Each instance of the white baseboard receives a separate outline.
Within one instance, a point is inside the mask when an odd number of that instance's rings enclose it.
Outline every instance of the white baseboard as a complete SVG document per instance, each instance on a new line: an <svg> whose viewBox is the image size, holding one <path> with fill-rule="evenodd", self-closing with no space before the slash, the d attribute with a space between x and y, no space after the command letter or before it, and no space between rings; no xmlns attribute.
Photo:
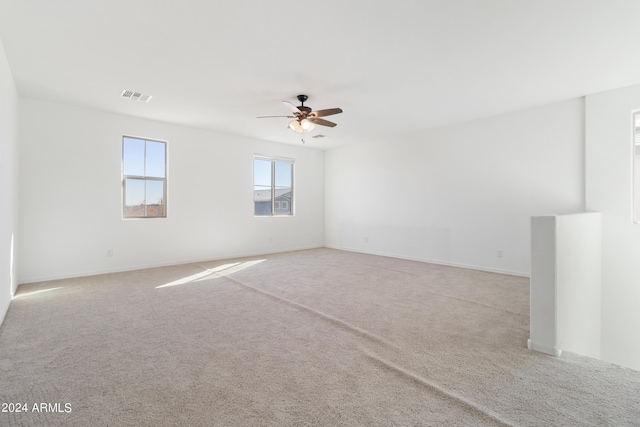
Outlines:
<svg viewBox="0 0 640 427"><path fill-rule="evenodd" d="M81 271L70 274L28 277L20 280L19 285L26 284L68 279L72 278L93 276L98 275L116 273L154 268L165 267L186 264L192 264L202 262L223 260L230 259L270 255L274 254L322 248L324 246L313 246L309 247L283 248L270 252L251 252L230 254L223 256L192 259L187 259L177 260L174 262L142 264L116 268Z"/></svg>
<svg viewBox="0 0 640 427"><path fill-rule="evenodd" d="M527 349L539 352L558 357L560 357L562 353L562 350L556 347L551 347L536 343L532 340L528 338L527 345Z"/></svg>
<svg viewBox="0 0 640 427"><path fill-rule="evenodd" d="M444 262L445 261L403 256L389 253L373 251L366 251L355 249L331 246L313 246L309 247L284 248L271 252L253 252L230 254L220 257L176 260L176 262L164 263L155 263L129 266L118 268L81 271L71 274L28 277L20 280L20 284L24 284L89 276L114 273L160 267L209 261L265 255L303 250L315 249L323 247L339 250L387 257L454 267L509 275L530 278L529 274L524 273L456 263Z"/></svg>
<svg viewBox="0 0 640 427"><path fill-rule="evenodd" d="M522 277L530 278L530 274L522 272L518 272L512 271L472 265L447 262L439 260L435 260L424 258L412 257L376 251L367 251L359 249L355 249L332 246L325 246L328 248L353 252L387 257L427 263L454 267L488 272L508 275Z"/></svg>

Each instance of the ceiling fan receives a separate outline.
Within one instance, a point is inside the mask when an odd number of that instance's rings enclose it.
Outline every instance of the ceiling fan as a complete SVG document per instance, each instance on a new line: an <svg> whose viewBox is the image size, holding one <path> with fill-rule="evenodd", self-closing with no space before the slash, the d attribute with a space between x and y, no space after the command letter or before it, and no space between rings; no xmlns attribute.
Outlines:
<svg viewBox="0 0 640 427"><path fill-rule="evenodd" d="M300 101L301 105L297 107L290 102L286 101L282 101L284 105L292 111L294 115L284 116L261 116L257 118L286 117L296 119L289 123L288 127L297 133L309 132L317 125L332 127L336 127L336 123L320 118L321 117L342 113L344 111L340 108L335 108L313 111L309 106L304 106L304 102L308 99L308 95L298 95L297 98Z"/></svg>

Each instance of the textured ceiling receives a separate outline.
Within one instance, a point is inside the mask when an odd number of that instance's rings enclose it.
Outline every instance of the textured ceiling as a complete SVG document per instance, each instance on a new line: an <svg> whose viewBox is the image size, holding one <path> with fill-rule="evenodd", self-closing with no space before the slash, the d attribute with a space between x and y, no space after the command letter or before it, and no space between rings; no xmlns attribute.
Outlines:
<svg viewBox="0 0 640 427"><path fill-rule="evenodd" d="M301 144L300 137L286 128L288 119L256 119L257 115L287 115L282 99L296 103L296 94L309 94L308 105L315 109L342 107L345 113L330 118L339 125L334 128L317 127L312 134L326 134L324 139L305 138L307 147L326 149L466 121L640 83L640 55L637 50L640 33L640 1L594 0L453 0L341 1L304 2L296 1L112 0L99 2L83 0L0 0L0 35L20 95L247 136L276 142ZM125 88L154 96L148 104L120 98Z"/></svg>

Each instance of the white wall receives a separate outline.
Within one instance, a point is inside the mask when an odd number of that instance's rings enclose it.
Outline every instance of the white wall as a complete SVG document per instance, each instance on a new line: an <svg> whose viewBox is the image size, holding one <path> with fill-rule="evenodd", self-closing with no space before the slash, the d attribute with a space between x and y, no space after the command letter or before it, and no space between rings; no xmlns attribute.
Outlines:
<svg viewBox="0 0 640 427"><path fill-rule="evenodd" d="M561 350L558 346L556 295L556 269L557 265L556 224L556 217L551 215L533 217L531 221L531 246L532 258L530 288L530 337L528 341L528 348L534 350L557 356L561 355Z"/></svg>
<svg viewBox="0 0 640 427"><path fill-rule="evenodd" d="M18 96L2 43L0 40L0 207L0 259L0 325L3 320L17 286L17 277L15 273L17 261L15 251L17 239L18 175Z"/></svg>
<svg viewBox="0 0 640 427"><path fill-rule="evenodd" d="M601 252L602 218L600 213L591 212L578 214L538 216L532 218L532 254L530 328L529 348L558 356L563 350L601 359Z"/></svg>
<svg viewBox="0 0 640 427"><path fill-rule="evenodd" d="M596 358L601 358L601 301L602 215L596 212L591 212L571 215L556 215L556 271L557 287L556 292L558 329L557 342L560 349Z"/></svg>
<svg viewBox="0 0 640 427"><path fill-rule="evenodd" d="M572 213L584 210L584 104L582 98L560 103L387 140L346 147L327 152L325 160L326 193L325 208L326 245L332 247L524 275L530 274L530 217L535 215ZM503 258L495 256L502 249Z"/></svg>
<svg viewBox="0 0 640 427"><path fill-rule="evenodd" d="M586 97L586 209L603 212L602 311L602 359L640 370L640 340L637 335L640 330L640 224L633 224L632 216L632 111L640 109L640 85L593 95Z"/></svg>
<svg viewBox="0 0 640 427"><path fill-rule="evenodd" d="M323 246L324 152L295 146L270 143L219 133L172 125L53 103L20 98L21 141L20 160L20 283L208 259L214 259ZM121 210L121 139L123 134L168 141L168 219L123 220ZM295 197L296 215L292 217L253 217L253 154L271 155L295 159ZM106 257L109 249L113 251L113 257Z"/></svg>

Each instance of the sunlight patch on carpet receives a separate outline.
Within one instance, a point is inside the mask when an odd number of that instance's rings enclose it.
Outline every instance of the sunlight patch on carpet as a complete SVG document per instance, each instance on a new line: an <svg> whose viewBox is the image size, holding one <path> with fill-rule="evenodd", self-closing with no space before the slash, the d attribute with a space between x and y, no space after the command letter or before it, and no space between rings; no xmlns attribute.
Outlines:
<svg viewBox="0 0 640 427"><path fill-rule="evenodd" d="M32 296L41 294L46 293L60 289L62 289L62 287L53 287L55 288L51 288L34 291L30 292L20 293L13 296L12 300L18 299L21 298L26 298Z"/></svg>
<svg viewBox="0 0 640 427"><path fill-rule="evenodd" d="M266 261L266 259L262 259L258 260L248 261L241 263L232 263L226 264L200 272L156 287L157 289L176 286L207 280L214 278L228 276Z"/></svg>

